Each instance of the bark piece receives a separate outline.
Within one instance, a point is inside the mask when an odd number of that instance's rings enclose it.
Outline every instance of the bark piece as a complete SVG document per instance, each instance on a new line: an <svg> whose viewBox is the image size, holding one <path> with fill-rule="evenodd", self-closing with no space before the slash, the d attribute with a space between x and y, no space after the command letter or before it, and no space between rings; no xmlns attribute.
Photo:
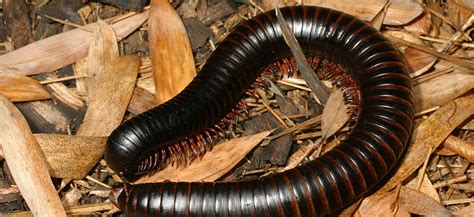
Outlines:
<svg viewBox="0 0 474 217"><path fill-rule="evenodd" d="M25 103L16 103L16 104L25 117L31 129L35 133L49 133L66 134L75 127L75 123L68 114L61 110L56 106L52 100L48 100L44 101L37 101Z"/></svg>
<svg viewBox="0 0 474 217"><path fill-rule="evenodd" d="M31 29L31 21L29 17L29 11L28 7L24 1L10 0L3 0L2 3L2 9L4 16L7 31L9 34L15 47L18 48L25 46L33 41L33 35Z"/></svg>
<svg viewBox="0 0 474 217"><path fill-rule="evenodd" d="M196 19L194 18L186 18L188 19L183 19L183 23L187 31L187 32L192 49L194 51L203 46L207 43L208 39L212 37L213 36L213 32L205 25Z"/></svg>
<svg viewBox="0 0 474 217"><path fill-rule="evenodd" d="M218 20L228 16L234 13L235 9L231 3L230 2L232 1L223 0L225 1L219 1L217 4L207 7L206 10L204 17L199 17L203 24L208 25L212 24L213 23Z"/></svg>

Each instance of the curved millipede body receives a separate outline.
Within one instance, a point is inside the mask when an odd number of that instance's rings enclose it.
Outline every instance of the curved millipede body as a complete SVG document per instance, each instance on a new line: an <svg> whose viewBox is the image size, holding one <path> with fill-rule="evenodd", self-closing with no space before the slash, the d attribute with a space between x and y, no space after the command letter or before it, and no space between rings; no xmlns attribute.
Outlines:
<svg viewBox="0 0 474 217"><path fill-rule="evenodd" d="M394 167L405 148L411 132L413 117L413 96L411 82L402 59L390 42L368 24L344 13L324 8L303 6L283 8L282 13L308 58L317 58L311 63L316 66L329 61L336 68L343 69L342 75L326 70L325 76L347 89L354 88L358 91L348 91L346 99L352 99L356 105L356 121L352 130L342 142L329 152L318 158L293 169L252 181L203 183L177 183L171 182L133 185L118 197L119 206L125 213L138 216L309 216L324 215L351 204L370 190ZM127 121L112 133L109 138L105 157L110 167L130 180L169 161L167 157L173 157L176 161L201 155L208 147L213 136L206 136L215 125L233 110L245 91L249 89L263 70L277 60L291 56L290 50L285 43L274 11L270 11L244 22L220 44L196 78L177 96L164 104ZM344 75L350 81L337 82Z"/></svg>

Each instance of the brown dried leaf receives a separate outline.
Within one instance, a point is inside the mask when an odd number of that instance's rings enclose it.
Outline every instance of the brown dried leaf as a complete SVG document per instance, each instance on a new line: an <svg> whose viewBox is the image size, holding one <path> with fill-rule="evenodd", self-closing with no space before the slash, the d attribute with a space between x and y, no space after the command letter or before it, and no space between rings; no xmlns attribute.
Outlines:
<svg viewBox="0 0 474 217"><path fill-rule="evenodd" d="M474 213L474 205L472 204L470 205L465 207L459 210L454 211L453 214L456 216L461 216L465 217L472 216L472 213Z"/></svg>
<svg viewBox="0 0 474 217"><path fill-rule="evenodd" d="M433 107L442 105L461 95L474 88L474 75L470 74L456 73L449 73L451 74L446 74L421 83L414 86L415 98L415 111L422 111Z"/></svg>
<svg viewBox="0 0 474 217"><path fill-rule="evenodd" d="M140 65L140 58L136 56L119 56L118 48L116 42L115 34L112 28L103 21L98 21L99 25L96 29L96 37L92 42L89 50L88 65L90 76L88 80L89 97L88 108L82 123L77 132L77 135L86 136L108 136L115 128L119 126L123 118L131 98L135 84L136 78Z"/></svg>
<svg viewBox="0 0 474 217"><path fill-rule="evenodd" d="M49 175L44 155L40 147L33 136L27 123L23 116L11 102L6 98L0 95L0 131L0 143L4 153L6 161L14 179L29 207L35 216L66 216L65 212L60 200Z"/></svg>
<svg viewBox="0 0 474 217"><path fill-rule="evenodd" d="M418 50L410 47L406 48L404 53L405 59L411 72L416 72L421 70L428 66L430 68L433 64L433 63L436 59L436 57L432 55ZM413 73L416 74L423 74L419 72L417 73ZM427 70L423 70L424 73Z"/></svg>
<svg viewBox="0 0 474 217"><path fill-rule="evenodd" d="M105 150L106 137L85 137L51 134L35 134L35 137L44 153L46 157L46 160L50 174L53 177L73 179L83 179L87 174L101 158Z"/></svg>
<svg viewBox="0 0 474 217"><path fill-rule="evenodd" d="M344 126L344 125L349 119L349 115L347 106L344 102L343 93L339 89L335 89L329 97L328 101L323 110L321 123L322 139L325 140L331 136Z"/></svg>
<svg viewBox="0 0 474 217"><path fill-rule="evenodd" d="M375 29L380 30L381 27L385 18L389 7L391 3L390 1L387 1L377 14L376 14L374 18L371 19L369 23L375 28Z"/></svg>
<svg viewBox="0 0 474 217"><path fill-rule="evenodd" d="M30 101L50 99L50 95L38 81L30 78L26 76L17 74L5 74L1 73L0 76L0 93L6 97L10 100L14 102L21 102Z"/></svg>
<svg viewBox="0 0 474 217"><path fill-rule="evenodd" d="M459 28L463 26L470 17L474 15L474 4L470 1L455 0L453 1L449 1L449 4L447 4L446 3L448 12L447 14L450 21Z"/></svg>
<svg viewBox="0 0 474 217"><path fill-rule="evenodd" d="M306 0L303 5L315 5L339 10L358 17L364 20L371 20L383 7L387 1L385 0L358 0L356 4L353 0ZM420 15L423 11L422 6L417 2L410 0L393 0L384 20L384 25L403 25L408 23ZM302 1L290 0L279 0L278 2L279 7L294 5ZM268 10L273 9L272 0L263 0L264 10Z"/></svg>
<svg viewBox="0 0 474 217"><path fill-rule="evenodd" d="M29 75L53 71L75 62L82 58L86 57L90 45L90 41L93 37L93 33L80 29L74 29L36 42L9 53L0 56L0 72ZM141 26L148 16L148 11L131 16L116 23L112 24L118 38L122 39L134 31ZM96 23L85 25L86 28L94 29L98 24Z"/></svg>
<svg viewBox="0 0 474 217"><path fill-rule="evenodd" d="M69 190L68 190L63 196L61 200L63 204L65 207L69 207L73 206L78 205L79 200L82 198L82 192L77 188L73 188Z"/></svg>
<svg viewBox="0 0 474 217"><path fill-rule="evenodd" d="M384 186L379 191L384 192L388 191L401 183L421 166L426 156L431 154L429 152L431 148L436 149L454 129L472 115L474 114L474 95L472 94L467 96L459 98L443 106L432 114L417 127L413 133L411 143L401 161L400 166L396 172Z"/></svg>
<svg viewBox="0 0 474 217"><path fill-rule="evenodd" d="M427 174L425 173L423 176L423 178L420 189L418 190L429 196L438 202L442 201L441 200L437 191L434 187ZM418 178L413 178L413 179L409 181L405 186L413 189L416 189L417 187L418 182Z"/></svg>
<svg viewBox="0 0 474 217"><path fill-rule="evenodd" d="M442 204L424 193L407 187L402 186L401 191L399 197L399 203L402 208L410 213L423 216L451 216L450 211L445 208Z"/></svg>
<svg viewBox="0 0 474 217"><path fill-rule="evenodd" d="M461 128L465 130L469 130L473 131L474 129L474 119L472 119L472 120L465 124L465 125Z"/></svg>
<svg viewBox="0 0 474 217"><path fill-rule="evenodd" d="M399 205L398 200L399 192L400 188L396 190L391 192L377 193L370 196L362 200L361 204L355 214L355 216L399 216L408 217L411 215Z"/></svg>
<svg viewBox="0 0 474 217"><path fill-rule="evenodd" d="M443 144L443 148L444 147L451 150L460 155L471 162L472 163L474 163L474 144L464 140L458 137L452 135L447 138Z"/></svg>
<svg viewBox="0 0 474 217"><path fill-rule="evenodd" d="M156 106L157 106L155 95L144 89L137 86L135 86L133 94L130 103L127 110L132 113L135 114L140 114Z"/></svg>
<svg viewBox="0 0 474 217"><path fill-rule="evenodd" d="M440 155L446 156L450 156L457 155L457 153L443 146L439 147L434 153Z"/></svg>
<svg viewBox="0 0 474 217"><path fill-rule="evenodd" d="M141 183L162 182L167 180L171 181L194 182L202 181L211 182L216 180L225 174L244 158L249 152L267 136L271 133L267 131L255 135L243 137L228 141L215 146L212 151L208 152L200 159L194 160L189 166L182 168L178 168L170 166L159 172L151 176L144 176L134 184Z"/></svg>
<svg viewBox="0 0 474 217"><path fill-rule="evenodd" d="M155 86L153 77L148 77L148 78L141 79L143 78L138 79L137 84L138 87L143 89L153 94L155 94L156 90L155 91Z"/></svg>
<svg viewBox="0 0 474 217"><path fill-rule="evenodd" d="M156 90L155 94L157 99L157 103L160 104L170 99L186 87L196 74L194 60L190 43L184 26L181 19L174 9L170 4L168 0L152 0L150 8L149 29L150 53Z"/></svg>
<svg viewBox="0 0 474 217"><path fill-rule="evenodd" d="M407 25L403 26L404 29L413 34L420 35L425 35L429 34L429 31L431 27L431 14L429 13L424 13L424 14L415 19L414 21Z"/></svg>

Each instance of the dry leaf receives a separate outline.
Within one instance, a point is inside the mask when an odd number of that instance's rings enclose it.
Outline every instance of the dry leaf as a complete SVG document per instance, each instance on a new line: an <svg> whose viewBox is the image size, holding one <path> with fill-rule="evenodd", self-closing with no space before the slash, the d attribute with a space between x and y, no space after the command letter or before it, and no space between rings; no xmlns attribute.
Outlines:
<svg viewBox="0 0 474 217"><path fill-rule="evenodd" d="M137 86L135 86L133 94L130 103L127 109L130 112L134 114L140 114L156 106L157 106L155 95L144 89Z"/></svg>
<svg viewBox="0 0 474 217"><path fill-rule="evenodd" d="M402 208L410 213L423 216L451 216L451 213L439 202L435 200L429 196L419 191L406 187L402 186L399 197L399 203Z"/></svg>
<svg viewBox="0 0 474 217"><path fill-rule="evenodd" d="M391 3L390 1L386 1L386 2L382 8L380 10L375 16L375 17L371 19L369 23L375 28L375 29L380 30L381 27L385 18L389 7Z"/></svg>
<svg viewBox="0 0 474 217"><path fill-rule="evenodd" d="M283 34L283 37L287 45L288 45L295 60L299 71L310 88L319 100L321 104L325 105L329 97L329 91L327 87L319 80L304 54L302 49L293 33L284 18L281 14L281 10L277 9L276 14L278 21L280 27Z"/></svg>
<svg viewBox="0 0 474 217"><path fill-rule="evenodd" d="M65 135L55 134L34 134L35 138L42 150L46 158L47 167L49 172L52 177L72 179L81 179L85 177L101 158L105 149L106 137L85 137ZM0 158L5 158L2 149L0 149Z"/></svg>
<svg viewBox="0 0 474 217"><path fill-rule="evenodd" d="M336 88L329 97L328 101L323 110L321 123L322 139L325 140L331 136L344 126L344 125L349 119L350 115L349 115L347 106L344 102L343 92Z"/></svg>
<svg viewBox="0 0 474 217"><path fill-rule="evenodd" d="M185 29L181 19L174 9L170 4L168 0L152 0L150 8L149 29L150 53L156 90L155 94L158 104L165 102L173 97L187 86L196 75L194 60L190 43Z"/></svg>
<svg viewBox="0 0 474 217"><path fill-rule="evenodd" d="M52 177L75 179L81 179L85 177L101 158L105 150L106 137L84 137L64 135L46 134L35 134L35 137L45 154L48 168Z"/></svg>
<svg viewBox="0 0 474 217"><path fill-rule="evenodd" d="M418 84L413 87L414 91L415 101L415 111L419 112L433 107L442 105L461 95L474 88L474 75L470 74L456 73L452 73L446 74Z"/></svg>
<svg viewBox="0 0 474 217"><path fill-rule="evenodd" d="M462 127L462 129L467 130L473 131L474 129L474 119L471 120Z"/></svg>
<svg viewBox="0 0 474 217"><path fill-rule="evenodd" d="M168 167L161 171L151 176L145 176L138 180L135 184L141 183L162 182L167 180L177 182L179 181L184 182L195 182L202 181L211 182L216 180L225 174L244 158L249 152L267 136L271 133L267 131L255 135L238 138L215 146L211 151L207 153L200 159L194 160L191 164L184 168Z"/></svg>
<svg viewBox="0 0 474 217"><path fill-rule="evenodd" d="M425 194L429 196L438 202L442 202L441 201L440 197L437 191L434 187L427 174L423 174L423 178L420 189L419 190ZM409 181L406 185L408 187L414 189L416 189L418 182L418 178L413 178L413 179Z"/></svg>
<svg viewBox="0 0 474 217"><path fill-rule="evenodd" d="M50 72L58 69L75 62L87 56L90 44L90 41L93 37L93 33L80 29L74 29L63 33L55 35L28 45L9 53L0 56L0 72L29 75L36 74L43 72ZM112 24L118 38L124 38L141 26L148 16L148 11L131 16L116 23ZM88 28L92 29L98 25L95 23L84 26Z"/></svg>
<svg viewBox="0 0 474 217"><path fill-rule="evenodd" d="M401 183L421 166L427 155L430 155L429 151L432 147L434 149L441 144L456 127L472 115L474 114L474 95L473 94L459 98L443 106L431 115L419 125L413 133L411 143L401 161L400 166L395 173L390 179L379 191L384 192L388 191Z"/></svg>
<svg viewBox="0 0 474 217"><path fill-rule="evenodd" d="M436 59L433 55L423 52L413 48L409 47L405 49L404 56L409 68L411 72L416 72L412 74L418 75L423 73L426 72L427 68L430 69ZM418 71L423 71L421 72L417 72Z"/></svg>
<svg viewBox="0 0 474 217"><path fill-rule="evenodd" d="M109 136L112 131L121 123L131 98L137 75L140 65L140 58L137 56L119 56L118 48L116 42L115 34L112 28L103 21L98 21L99 25L96 30L96 36L92 42L89 50L88 65L90 76L88 83L89 95L88 108L82 123L77 132L77 135L86 136Z"/></svg>
<svg viewBox="0 0 474 217"><path fill-rule="evenodd" d="M471 162L472 163L474 163L474 144L464 140L458 137L450 135L445 141L443 145L443 147L444 147L451 150L460 155Z"/></svg>
<svg viewBox="0 0 474 217"><path fill-rule="evenodd" d="M151 93L154 94L156 93L154 81L153 77L148 77L148 78L141 79L143 78L138 79L137 84L137 86L145 90L146 90Z"/></svg>
<svg viewBox="0 0 474 217"><path fill-rule="evenodd" d="M407 25L403 26L404 29L413 34L422 35L428 35L431 27L431 15L430 13L426 13L414 20L414 21Z"/></svg>
<svg viewBox="0 0 474 217"><path fill-rule="evenodd" d="M470 205L465 207L459 210L453 212L454 215L457 216L461 216L465 217L472 216L472 213L474 213L474 204L472 204Z"/></svg>
<svg viewBox="0 0 474 217"><path fill-rule="evenodd" d="M335 9L346 13L351 14L364 20L371 20L383 7L387 1L385 0L358 0L356 4L353 0L305 0L303 5L313 5ZM391 5L384 20L384 25L403 25L408 23L423 13L423 9L420 4L412 0L391 0ZM295 0L278 0L280 7L287 5L287 6L294 5L302 2ZM272 0L264 0L263 2L264 10L268 10L273 9Z"/></svg>
<svg viewBox="0 0 474 217"><path fill-rule="evenodd" d="M30 130L26 121L22 115L14 105L6 98L0 95L0 128L0 143L4 152L4 156L9 167L16 184L19 188L25 200L35 216L66 216L60 200L49 175L44 155L41 149Z"/></svg>
<svg viewBox="0 0 474 217"><path fill-rule="evenodd" d="M49 99L50 95L38 81L23 75L15 74L10 74L0 73L0 93L6 97L10 100L14 102L20 102Z"/></svg>
<svg viewBox="0 0 474 217"><path fill-rule="evenodd" d="M408 217L411 215L399 205L398 200L399 192L400 188L396 188L398 189L391 192L377 193L366 198L362 200L361 204L356 212L356 215L363 216L399 216Z"/></svg>
<svg viewBox="0 0 474 217"><path fill-rule="evenodd" d="M78 205L78 203L82 196L82 192L78 189L75 187L67 191L63 196L61 200L64 206L66 207L70 207L76 205Z"/></svg>
<svg viewBox="0 0 474 217"><path fill-rule="evenodd" d="M463 0L452 0L454 1L449 1L449 4L446 4L448 13L448 17L450 21L454 23L458 28L462 27L470 17L474 15L474 5L471 0Z"/></svg>

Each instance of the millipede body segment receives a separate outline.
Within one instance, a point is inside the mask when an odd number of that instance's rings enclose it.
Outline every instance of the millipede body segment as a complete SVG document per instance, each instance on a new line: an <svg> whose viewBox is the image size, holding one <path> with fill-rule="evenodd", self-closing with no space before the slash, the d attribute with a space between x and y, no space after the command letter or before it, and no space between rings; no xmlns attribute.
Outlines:
<svg viewBox="0 0 474 217"><path fill-rule="evenodd" d="M414 109L412 88L405 64L398 52L380 33L365 22L354 17L334 10L318 7L300 6L280 9L308 58L316 58L315 68L327 62L342 69L338 73L324 70L323 76L346 89L356 90L347 92L345 98L352 100L357 108L356 120L351 132L341 143L329 152L294 169L250 181L234 182L191 183L172 182L133 185L118 197L119 207L127 214L138 216L316 216L328 214L354 202L378 184L397 163L408 142L412 127ZM236 107L242 96L252 85L264 69L278 60L290 57L291 53L284 40L274 11L269 11L243 23L221 43L198 75L184 90L171 100L126 122L109 136L105 157L110 167L123 175L130 181L152 170L158 169L170 162L184 162L201 155L212 146L213 135L218 134L219 123ZM338 81L341 77L346 81Z"/></svg>

